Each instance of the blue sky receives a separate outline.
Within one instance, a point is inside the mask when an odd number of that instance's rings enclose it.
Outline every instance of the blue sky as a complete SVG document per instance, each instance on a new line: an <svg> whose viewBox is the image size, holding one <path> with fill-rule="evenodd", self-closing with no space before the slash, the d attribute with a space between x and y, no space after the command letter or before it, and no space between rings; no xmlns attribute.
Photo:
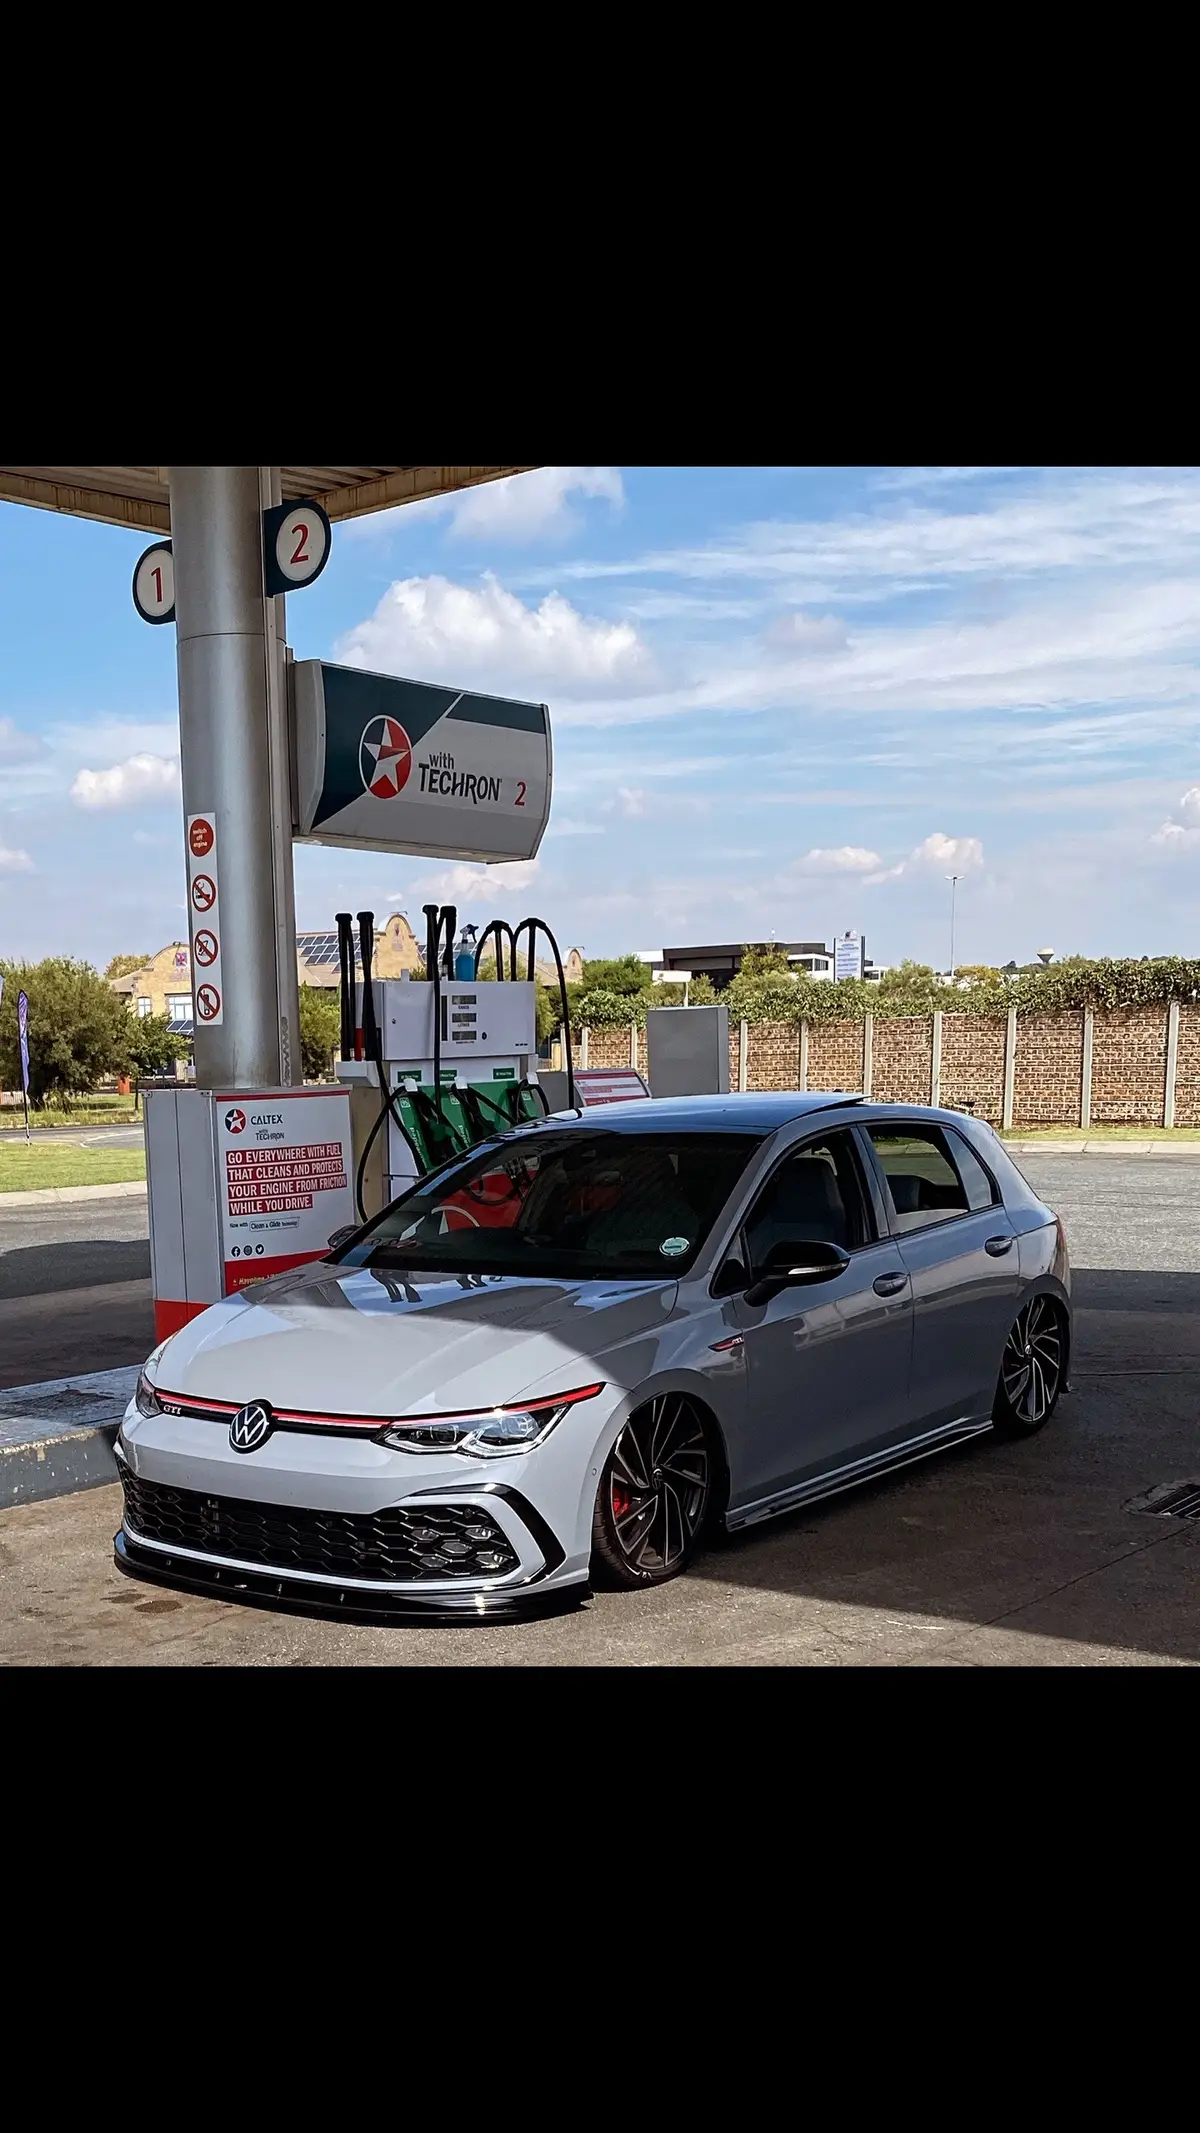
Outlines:
<svg viewBox="0 0 1200 2133"><path fill-rule="evenodd" d="M296 848L297 914L302 928L329 924L336 908L407 909L442 894L475 918L537 910L568 943L596 955L707 940L822 937L855 926L879 961L948 960L948 873L958 871L958 961L1027 959L1040 947L1091 953L1195 952L1200 858L1200 476L1194 470L557 468L334 528L332 559L316 586L288 598L288 635L296 653L548 701L555 725L555 801L539 860L511 870ZM140 623L128 587L145 536L0 503L0 956L148 951L185 934L173 630Z"/></svg>

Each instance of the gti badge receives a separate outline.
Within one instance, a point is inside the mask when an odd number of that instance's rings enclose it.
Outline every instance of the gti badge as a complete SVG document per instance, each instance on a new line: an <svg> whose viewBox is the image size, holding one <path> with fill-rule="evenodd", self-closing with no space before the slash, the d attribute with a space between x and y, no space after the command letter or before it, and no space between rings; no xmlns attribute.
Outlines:
<svg viewBox="0 0 1200 2133"><path fill-rule="evenodd" d="M264 1443L271 1432L273 1419L269 1406L262 1402L255 1402L240 1409L231 1420L229 1431L229 1440L232 1450L241 1453L251 1453Z"/></svg>

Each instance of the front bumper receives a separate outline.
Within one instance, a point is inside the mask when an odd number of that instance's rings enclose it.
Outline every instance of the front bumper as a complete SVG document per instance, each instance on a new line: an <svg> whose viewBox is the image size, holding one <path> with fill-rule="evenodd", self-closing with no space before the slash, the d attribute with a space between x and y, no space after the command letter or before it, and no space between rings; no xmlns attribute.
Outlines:
<svg viewBox="0 0 1200 2133"><path fill-rule="evenodd" d="M269 1609L367 1624L416 1623L464 1626L473 1623L499 1624L540 1618L571 1610L592 1596L586 1582L551 1588L541 1586L502 1590L421 1593L410 1587L388 1591L347 1581L333 1588L303 1576L286 1576L194 1555L149 1547L123 1526L114 1538L114 1562L126 1575L189 1592Z"/></svg>
<svg viewBox="0 0 1200 2133"><path fill-rule="evenodd" d="M486 1464L457 1455L413 1457L362 1436L279 1431L249 1457L231 1451L226 1427L185 1413L141 1418L131 1402L114 1449L125 1496L124 1522L115 1544L118 1567L130 1574L232 1598L365 1620L512 1620L589 1598L592 1437L556 1430L540 1452Z"/></svg>

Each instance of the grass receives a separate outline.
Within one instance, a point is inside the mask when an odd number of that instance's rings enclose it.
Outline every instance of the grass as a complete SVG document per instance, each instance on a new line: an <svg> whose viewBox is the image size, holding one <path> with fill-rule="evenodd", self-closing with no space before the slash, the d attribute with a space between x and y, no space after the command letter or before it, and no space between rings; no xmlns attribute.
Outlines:
<svg viewBox="0 0 1200 2133"><path fill-rule="evenodd" d="M22 1136L16 1144L0 1145L0 1193L136 1181L145 1178L144 1148L91 1148L58 1145L44 1140L27 1145Z"/></svg>
<svg viewBox="0 0 1200 2133"><path fill-rule="evenodd" d="M64 1125L95 1126L140 1122L142 1113L134 1108L131 1098L88 1098L63 1109L50 1105L39 1113L31 1109L29 1123L34 1132ZM0 1108L0 1134L14 1130L24 1137L24 1119L21 1107L7 1104Z"/></svg>
<svg viewBox="0 0 1200 2133"><path fill-rule="evenodd" d="M1057 1126L1012 1127L1000 1138L1018 1140L1040 1139L1077 1140L1152 1140L1170 1144L1200 1141L1200 1127L1177 1127L1169 1128L1133 1125L1101 1125L1085 1128Z"/></svg>

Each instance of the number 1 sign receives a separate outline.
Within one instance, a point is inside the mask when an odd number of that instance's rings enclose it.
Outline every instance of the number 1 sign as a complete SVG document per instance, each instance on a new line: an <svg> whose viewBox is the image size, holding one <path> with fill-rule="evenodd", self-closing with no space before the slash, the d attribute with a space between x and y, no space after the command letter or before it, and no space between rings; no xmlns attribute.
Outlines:
<svg viewBox="0 0 1200 2133"><path fill-rule="evenodd" d="M264 581L267 594L283 594L311 583L320 575L328 559L331 543L330 521L321 506L311 499L268 509L263 515L264 539Z"/></svg>
<svg viewBox="0 0 1200 2133"><path fill-rule="evenodd" d="M142 619L152 624L169 623L175 619L175 601L172 544L166 541L152 545L141 555L135 568L132 589L135 607Z"/></svg>

